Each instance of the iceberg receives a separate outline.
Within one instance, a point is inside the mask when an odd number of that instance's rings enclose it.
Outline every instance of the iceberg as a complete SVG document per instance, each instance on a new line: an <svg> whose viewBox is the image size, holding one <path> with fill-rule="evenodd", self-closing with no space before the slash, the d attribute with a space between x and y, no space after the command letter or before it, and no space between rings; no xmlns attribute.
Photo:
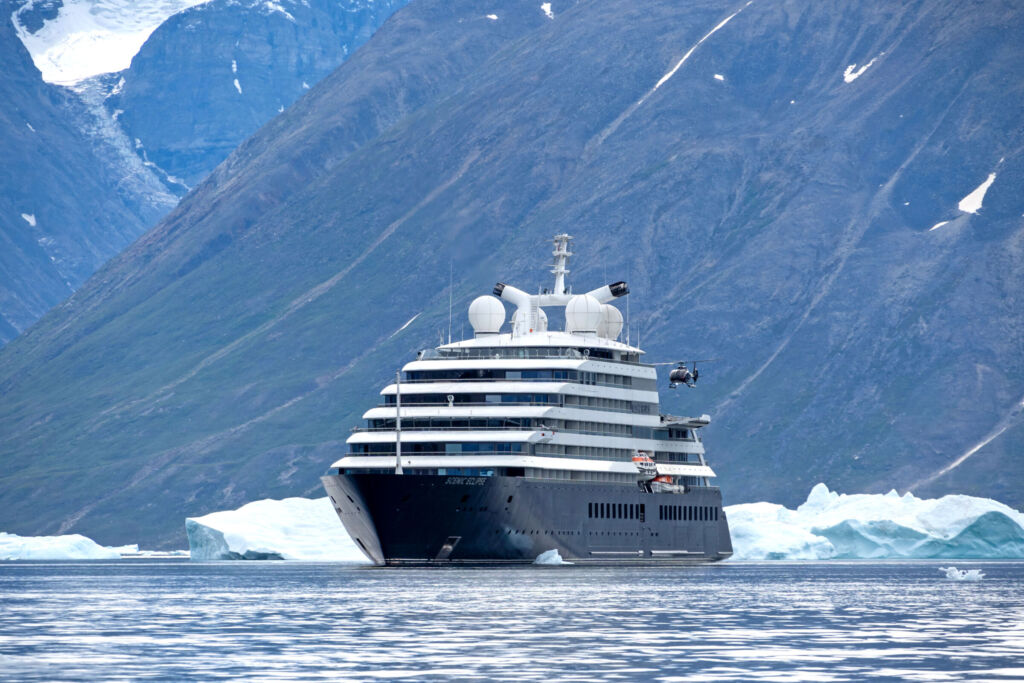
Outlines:
<svg viewBox="0 0 1024 683"><path fill-rule="evenodd" d="M994 500L961 495L949 495L936 499L920 499L911 494L838 494L821 482L812 488L805 503L793 510L772 503L755 503L725 507L733 539L734 559L758 560L940 558L989 559L1024 558L1024 514Z"/></svg>
<svg viewBox="0 0 1024 683"><path fill-rule="evenodd" d="M365 564L370 562L351 539L338 519L328 497L318 499L290 498L279 500L268 499L249 503L235 510L215 512L196 518L188 518L185 523L192 560L206 561L219 560L263 559L348 562Z"/></svg>
<svg viewBox="0 0 1024 683"><path fill-rule="evenodd" d="M51 536L26 537L0 532L0 560L98 560L121 559L119 549L101 546L92 540L79 534Z"/></svg>
<svg viewBox="0 0 1024 683"><path fill-rule="evenodd" d="M940 567L939 570L945 573L947 579L958 581L981 581L985 575L980 569L961 570L954 566L948 567Z"/></svg>
<svg viewBox="0 0 1024 683"><path fill-rule="evenodd" d="M557 549L550 549L552 550L545 551L538 555L533 564L538 565L546 565L550 566L565 565L572 565L573 563L564 560Z"/></svg>

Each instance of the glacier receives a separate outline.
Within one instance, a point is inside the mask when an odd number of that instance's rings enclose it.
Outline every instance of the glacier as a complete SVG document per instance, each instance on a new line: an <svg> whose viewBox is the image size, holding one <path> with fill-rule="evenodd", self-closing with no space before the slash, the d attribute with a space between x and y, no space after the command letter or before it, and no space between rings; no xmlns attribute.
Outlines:
<svg viewBox="0 0 1024 683"><path fill-rule="evenodd" d="M186 530L192 560L205 561L219 560L262 559L351 562L365 564L370 562L351 539L338 519L328 498L311 499L294 497L281 500L267 499L249 503L235 510L215 512L199 517L186 519Z"/></svg>
<svg viewBox="0 0 1024 683"><path fill-rule="evenodd" d="M821 482L812 488L805 503L792 510L780 505L765 502L727 506L725 510L732 535L735 560L906 559L958 558L963 559L995 559L1024 558L1024 514L994 500L961 495L947 495L937 499L919 499L909 492L901 496L895 490L885 494L838 494Z"/></svg>
<svg viewBox="0 0 1024 683"><path fill-rule="evenodd" d="M0 532L0 561L31 560L97 560L120 559L122 549L101 546L87 537L77 534L67 535L26 537ZM138 552L137 546L131 546Z"/></svg>
<svg viewBox="0 0 1024 683"><path fill-rule="evenodd" d="M20 16L42 4L39 0L29 0L10 16L19 36L45 81L62 85L74 84L92 76L124 70L154 30L170 16L191 7L205 3L210 0L65 0L57 8L57 16L45 20L41 27L29 28Z"/></svg>

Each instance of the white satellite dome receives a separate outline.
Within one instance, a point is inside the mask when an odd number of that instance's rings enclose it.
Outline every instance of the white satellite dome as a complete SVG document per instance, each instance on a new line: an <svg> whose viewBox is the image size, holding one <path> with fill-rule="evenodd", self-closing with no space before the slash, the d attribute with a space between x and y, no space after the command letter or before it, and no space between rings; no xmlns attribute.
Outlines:
<svg viewBox="0 0 1024 683"><path fill-rule="evenodd" d="M518 308L513 315L512 323L514 327L518 332L523 334L531 332L542 332L548 330L548 319L546 314L542 309L538 309L538 319L536 329L531 329L529 325L529 311L523 308Z"/></svg>
<svg viewBox="0 0 1024 683"><path fill-rule="evenodd" d="M596 333L602 318L602 304L594 297L587 294L572 296L565 307L566 332L573 333Z"/></svg>
<svg viewBox="0 0 1024 683"><path fill-rule="evenodd" d="M476 298L471 302L468 315L470 323L476 335L498 333L505 320L505 308L498 298L489 295L485 295Z"/></svg>
<svg viewBox="0 0 1024 683"><path fill-rule="evenodd" d="M613 340L617 339L621 332L623 327L623 317L621 312L615 307L609 304L604 304L601 309L602 317L597 330L597 334L601 337Z"/></svg>

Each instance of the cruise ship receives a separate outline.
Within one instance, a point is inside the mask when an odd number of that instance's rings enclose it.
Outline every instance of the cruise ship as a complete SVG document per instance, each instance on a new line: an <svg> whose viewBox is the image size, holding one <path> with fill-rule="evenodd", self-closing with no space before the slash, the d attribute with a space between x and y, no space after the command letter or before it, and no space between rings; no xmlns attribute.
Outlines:
<svg viewBox="0 0 1024 683"><path fill-rule="evenodd" d="M563 561L584 564L691 564L718 561L733 554L728 524L699 433L711 418L664 415L659 408L658 366L642 362L643 350L622 341L623 315L612 303L630 292L623 281L574 295L567 286L570 235L554 237L554 288L533 295L503 282L471 303L468 316L475 336L419 352L381 392L382 401L363 415L365 426L355 428L347 440L348 453L332 465L322 481L344 527L365 555L377 565L436 565L534 562L539 555L555 549ZM550 330L545 308L564 307L565 330ZM693 383L686 369L675 369L670 379Z"/></svg>

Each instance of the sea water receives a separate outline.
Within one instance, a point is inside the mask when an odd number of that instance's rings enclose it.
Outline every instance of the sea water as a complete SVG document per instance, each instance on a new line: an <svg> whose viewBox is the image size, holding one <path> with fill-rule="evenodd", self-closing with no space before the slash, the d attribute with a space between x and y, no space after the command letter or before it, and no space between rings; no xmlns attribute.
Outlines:
<svg viewBox="0 0 1024 683"><path fill-rule="evenodd" d="M819 681L1024 679L1024 562L958 562L960 569L982 569L986 578L976 582L951 581L938 568L951 562L731 563L689 568L602 568L574 566L499 568L392 569L282 562L131 561L78 563L0 563L0 678L12 680L218 679L227 678L309 680L433 679L572 680L812 680Z"/></svg>

